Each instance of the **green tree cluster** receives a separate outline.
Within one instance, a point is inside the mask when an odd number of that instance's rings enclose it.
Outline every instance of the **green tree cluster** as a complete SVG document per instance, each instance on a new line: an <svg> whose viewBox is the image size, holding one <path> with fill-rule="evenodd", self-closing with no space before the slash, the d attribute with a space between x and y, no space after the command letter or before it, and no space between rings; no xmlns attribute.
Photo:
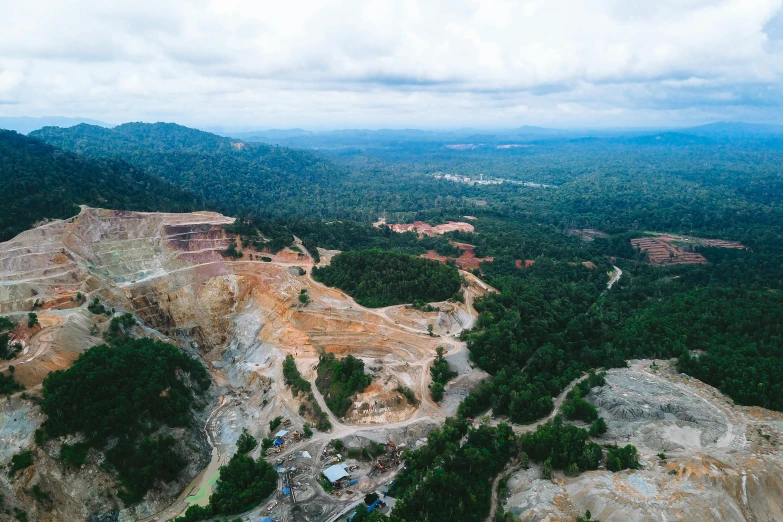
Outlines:
<svg viewBox="0 0 783 522"><path fill-rule="evenodd" d="M321 355L317 369L316 385L323 396L328 407L336 416L341 417L345 415L352 403L351 397L357 393L361 393L371 383L371 376L364 374L364 362L350 355L338 360L333 353Z"/></svg>
<svg viewBox="0 0 783 522"><path fill-rule="evenodd" d="M584 398L589 392L591 388L605 385L605 372L597 373L591 372L588 377L578 382L574 387L567 395L561 406L560 411L565 418L569 420L580 420L588 424L592 423L598 419L598 412L595 406L589 402Z"/></svg>
<svg viewBox="0 0 783 522"><path fill-rule="evenodd" d="M294 396L302 398L303 402L300 408L300 414L307 415L316 423L316 428L321 431L327 431L331 428L331 424L326 413L323 411L313 395L310 383L302 377L296 366L295 360L293 356L288 354L285 359L283 365L283 375L286 384L291 387Z"/></svg>
<svg viewBox="0 0 783 522"><path fill-rule="evenodd" d="M553 422L539 426L535 432L527 433L521 437L520 444L521 448L534 462L548 462L552 469L584 471L597 469L601 461L603 454L602 447L590 441L588 431L569 424L564 424L560 416L556 416Z"/></svg>
<svg viewBox="0 0 783 522"><path fill-rule="evenodd" d="M95 346L80 356L69 369L50 373L44 381L41 408L47 417L43 424L46 435L51 438L79 434L85 438L84 446L65 448L63 455L67 463L75 466L84 461L87 446L104 451L108 463L117 471L122 487L120 497L128 504L138 502L157 480L168 481L175 480L185 463L176 450L176 441L170 436L154 433L166 426L188 426L190 410L194 404L195 394L205 391L210 386L210 378L203 366L171 345L147 338L133 339L125 337L115 340L114 344Z"/></svg>
<svg viewBox="0 0 783 522"><path fill-rule="evenodd" d="M445 384L454 377L458 376L456 371L451 370L448 362L443 355L444 351L444 347L440 346L436 348L436 356L430 369L432 380L430 387L432 398L435 402L440 402L443 397Z"/></svg>
<svg viewBox="0 0 783 522"><path fill-rule="evenodd" d="M344 252L334 257L328 266L313 269L313 277L320 282L341 289L353 297L360 304L370 307L379 307L416 301L440 301L448 299L460 288L461 282L457 270L437 262L408 255L386 251L369 250L356 252Z"/></svg>
<svg viewBox="0 0 783 522"><path fill-rule="evenodd" d="M228 463L220 468L219 476L209 500L209 504L203 507L196 505L189 507L183 516L177 518L176 522L194 522L223 516L236 514L251 510L261 503L276 490L278 479L278 474L271 465L261 458L254 460L250 457L238 452L232 457Z"/></svg>

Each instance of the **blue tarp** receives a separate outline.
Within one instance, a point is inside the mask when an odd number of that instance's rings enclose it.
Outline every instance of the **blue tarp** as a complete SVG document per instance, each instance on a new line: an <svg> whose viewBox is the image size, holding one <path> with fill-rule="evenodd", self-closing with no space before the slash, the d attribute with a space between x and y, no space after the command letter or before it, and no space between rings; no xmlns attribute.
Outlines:
<svg viewBox="0 0 783 522"><path fill-rule="evenodd" d="M271 517L267 517L262 519L258 522L273 522L273 519Z"/></svg>
<svg viewBox="0 0 783 522"><path fill-rule="evenodd" d="M283 486L282 491L284 495L289 495L291 491L290 488L286 487L284 487Z"/></svg>
<svg viewBox="0 0 783 522"><path fill-rule="evenodd" d="M349 481L349 485L353 485L357 483L358 483L358 479L353 479Z"/></svg>
<svg viewBox="0 0 783 522"><path fill-rule="evenodd" d="M367 508L367 512L370 513L372 513L377 506L379 505L380 501L380 499L379 499L374 502Z"/></svg>
<svg viewBox="0 0 783 522"><path fill-rule="evenodd" d="M273 442L274 446L279 446L283 444L283 441L280 439L278 439Z"/></svg>

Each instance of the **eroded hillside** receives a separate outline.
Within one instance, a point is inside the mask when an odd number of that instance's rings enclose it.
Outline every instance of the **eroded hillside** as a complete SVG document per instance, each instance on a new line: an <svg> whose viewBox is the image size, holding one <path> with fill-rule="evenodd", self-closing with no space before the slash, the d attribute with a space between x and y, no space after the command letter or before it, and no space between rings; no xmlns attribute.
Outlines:
<svg viewBox="0 0 783 522"><path fill-rule="evenodd" d="M76 218L48 223L0 245L0 312L21 324L13 333L24 348L15 360L0 362L0 368L15 367L15 376L27 389L0 403L0 465L25 448L33 451L33 465L12 476L0 473L0 486L6 507L26 510L30 520L58 521L87 520L172 520L190 505L206 503L220 467L232 456L243 428L259 439L273 437L272 419L282 417L286 431L302 433L306 422L313 422L303 396L295 397L281 375L285 355L294 355L299 372L313 387L313 399L327 415L331 429L300 440L290 435L279 451L272 449L267 455L281 472L296 468L291 477L296 501L278 491L272 500L246 514L252 519L272 516L278 520L332 521L350 510L365 494L388 485L402 465L395 457L400 447L417 447L456 407L485 374L470 364L466 346L457 337L476 320L472 300L494 290L464 271L464 302L435 303L436 311L426 312L402 305L375 309L364 308L342 292L312 280L313 260L301 244L274 254L245 250L239 259L224 254L232 239L224 230L233 219L214 213L171 214L122 212L84 207ZM556 473L554 481L541 479L539 466L509 469L508 494L501 505L525 521L569 521L588 510L603 522L624 520L769 521L783 519L780 443L783 439L782 415L758 408L739 407L707 385L674 372L668 362L635 361L629 368L609 370L604 387L593 389L587 397L609 423L609 432L597 442L637 445L643 469L614 473L601 469L570 477ZM193 413L196 430L170 429L189 464L178 481L161 484L133 508L123 508L112 493L115 483L95 452L81 469L64 469L59 459L59 442L34 443L34 437L44 418L34 398L48 372L69 367L80 353L101 342L110 317L88 310L95 298L112 312L133 314L139 322L132 334L166 339L205 362L213 381L206 409ZM318 356L323 352L359 357L372 377L371 385L356 397L343 419L331 413L315 384ZM438 346L443 346L451 368L457 372L440 404L430 401L430 368ZM319 473L333 463L339 453L357 481L337 494L328 494L318 482ZM37 484L52 496L51 504L39 501L32 491ZM34 308L40 323L29 328L24 320ZM321 263L328 263L335 252L321 251ZM536 425L513 427L517 433L531 431ZM400 388L412 390L415 401L407 399ZM264 451L260 445L251 455L258 458ZM342 440L342 449L335 449L334 439ZM554 401L559 408L566 391ZM362 450L374 451L368 460Z"/></svg>
<svg viewBox="0 0 783 522"><path fill-rule="evenodd" d="M119 511L120 519L167 520L182 512L190 503L206 500L218 467L233 453L242 427L258 438L270 436L269 421L279 415L292 422L287 429L301 432L306 419L299 415L300 405L282 379L282 362L287 354L293 355L304 378L314 383L319 352L349 353L363 360L373 379L371 386L357 397L343 420L328 412L332 432L320 433L285 450L311 454L298 503L310 520L322 520L356 499L327 496L314 481L324 466L320 460L328 443L337 437L358 448L373 442L412 444L452 413L474 383L486 375L468 363L466 346L455 337L474 320L472 299L492 290L466 272L465 304L448 302L427 313L400 306L367 310L338 290L325 287L311 279L312 260L302 246L272 254L247 251L237 260L223 255L231 240L223 228L233 220L214 213L171 214L120 212L85 207L71 220L53 222L23 233L0 247L0 312L21 322L34 307L41 326L18 329L23 352L14 360L1 363L4 368L13 363L16 378L34 395L49 372L69 367L78 355L99 342L110 318L87 310L94 298L117 313L131 312L139 322L132 333L166 339L205 361L213 377L211 405L195 416L205 430L187 437L180 431L181 449L191 462L180 482L165 485L136 507ZM63 470L56 460L58 445L50 442L37 449L32 435L43 419L36 405L18 394L0 406L0 431L4 444L0 463L5 464L19 450L32 447L36 462L19 477L0 479L8 504L27 508L31 520L83 520L96 513L113 513L112 497L95 491L94 484L111 489L111 477L92 459L80 471ZM444 401L438 406L428 398L429 367L439 345L460 375L447 386ZM29 491L33 484L42 484L53 496L58 509L50 510L34 501ZM360 482L353 495L358 499L395 471L390 469ZM293 520L290 507L281 505L274 514L282 520ZM412 390L417 400L411 404L398 390L401 386ZM305 305L298 298L304 289L310 298ZM316 400L329 412L316 389ZM200 474L211 455L211 464Z"/></svg>
<svg viewBox="0 0 783 522"><path fill-rule="evenodd" d="M539 466L513 471L508 482L509 494L504 507L525 522L570 521L589 510L594 518L604 522L702 521L774 521L783 519L783 505L779 502L783 492L783 457L779 450L783 437L783 415L762 408L737 406L713 388L697 380L675 372L671 363L632 361L629 368L607 371L606 386L594 388L587 398L598 407L600 414L608 421L609 431L599 442L606 444L633 444L639 449L641 469L614 473L601 469L570 478L559 472L553 480L541 480Z"/></svg>

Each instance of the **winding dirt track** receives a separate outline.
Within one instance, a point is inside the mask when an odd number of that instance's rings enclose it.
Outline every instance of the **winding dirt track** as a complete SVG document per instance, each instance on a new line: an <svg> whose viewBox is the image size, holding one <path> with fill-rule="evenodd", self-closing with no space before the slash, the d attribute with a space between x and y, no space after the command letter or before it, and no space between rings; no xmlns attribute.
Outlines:
<svg viewBox="0 0 783 522"><path fill-rule="evenodd" d="M300 450L304 445L319 446L317 453L313 455L314 463L319 463L325 450L333 439L376 430L401 428L420 422L425 419L433 419L441 422L445 419L445 415L439 406L432 401L428 393L430 374L426 369L434 359L433 355L420 360L411 365L422 368L419 386L419 394L422 399L418 409L410 418L393 423L360 425L346 424L332 413L315 384L317 359L310 362L310 368L312 391L316 401L332 423L332 430L328 432L317 432L309 439L293 445L275 457L282 458ZM347 296L351 309L380 317L385 328L424 337L430 342L432 338L428 331L396 323L389 313L405 305L398 305L376 309L366 308ZM198 489L205 479L202 472L185 489L183 494L177 501L151 517L146 518L143 522L164 522L179 516L187 506L183 501L192 492ZM211 413L205 429L213 455L221 455L217 436L219 429L218 417L233 404L222 403ZM296 237L296 244L309 259L311 263L293 262L280 262L262 263L266 266L274 265L284 268L299 266L306 270L306 276L310 284L319 287L324 286L312 278L312 257ZM473 325L471 320L471 324L461 325L460 330L444 337L444 344L451 345L450 354L467 349L466 344L457 340L460 331ZM473 292L468 288L465 293L467 311L474 320L476 313L472 306L474 298ZM259 506L238 516L262 516L263 506ZM328 520L335 520L352 509L356 504L355 498L346 508L336 515L332 515ZM319 466L314 465L309 476L314 481L320 473ZM334 499L316 489L318 495L333 501ZM211 262L184 268L183 270L216 263ZM278 392L283 394L287 391L279 378L281 388ZM251 261L228 262L232 263L254 263ZM307 358L301 357L300 362L308 362Z"/></svg>
<svg viewBox="0 0 783 522"><path fill-rule="evenodd" d="M552 412L546 417L534 423L522 425L518 425L512 424L512 430L518 435L526 433L534 430L539 426L551 421L558 413L561 406L567 395L576 385L588 376L584 375L569 384L557 397L553 402L554 406ZM497 494L497 490L500 479L505 475L511 472L514 466L510 463L494 480L491 494L492 502L490 512L485 522L492 522L496 516L499 500ZM607 285L607 292L621 278L623 271L618 267L613 265L614 271ZM493 420L492 424L495 425L499 424L500 420ZM728 440L731 438L731 429L729 429Z"/></svg>

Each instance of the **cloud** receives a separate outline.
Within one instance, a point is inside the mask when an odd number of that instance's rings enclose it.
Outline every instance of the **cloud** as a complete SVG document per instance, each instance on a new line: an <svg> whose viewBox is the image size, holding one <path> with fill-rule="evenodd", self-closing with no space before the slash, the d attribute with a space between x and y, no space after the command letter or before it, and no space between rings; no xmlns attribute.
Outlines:
<svg viewBox="0 0 783 522"><path fill-rule="evenodd" d="M753 120L770 118L770 106L779 106L783 66L783 0L556 0L470 1L444 0L377 2L190 0L115 2L80 0L57 2L0 0L5 3L0 24L0 98L14 103L1 109L3 115L75 115L111 121L172 119L186 124L258 127L426 126L584 125L621 125L676 124L732 117Z"/></svg>

